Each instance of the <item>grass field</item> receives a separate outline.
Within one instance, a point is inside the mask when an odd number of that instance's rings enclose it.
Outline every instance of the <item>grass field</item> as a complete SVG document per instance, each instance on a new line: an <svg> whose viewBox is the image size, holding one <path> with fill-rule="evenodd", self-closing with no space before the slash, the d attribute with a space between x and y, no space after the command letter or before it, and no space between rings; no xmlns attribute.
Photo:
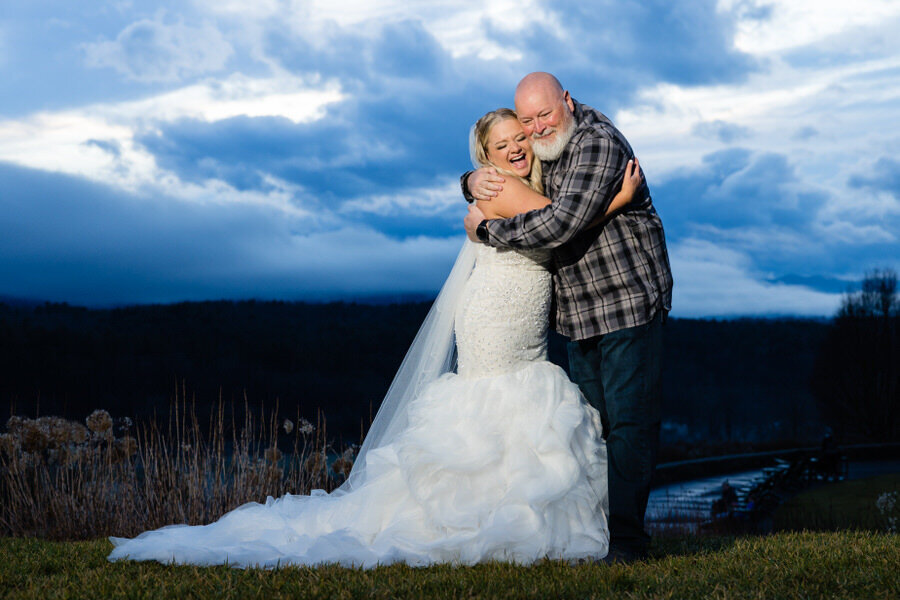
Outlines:
<svg viewBox="0 0 900 600"><path fill-rule="evenodd" d="M835 531L849 529L866 529L876 531L885 531L889 524L886 517L893 516L896 520L900 512L900 502L886 513L878 508L877 503L881 495L900 492L900 474L891 474L876 477L827 485L798 494L786 502L776 510L773 520L775 530Z"/></svg>
<svg viewBox="0 0 900 600"><path fill-rule="evenodd" d="M764 537L720 538L683 538L657 541L650 560L625 566L585 565L574 566L550 561L527 568L498 563L467 567L442 566L416 569L398 565L365 571L333 567L235 570L225 567L202 568L144 563L107 563L106 556L112 547L106 540L79 542L51 542L26 538L0 538L0 596L11 598L264 598L268 600L280 598L436 598L579 598L900 598L900 536L867 532L834 533L782 533Z"/></svg>

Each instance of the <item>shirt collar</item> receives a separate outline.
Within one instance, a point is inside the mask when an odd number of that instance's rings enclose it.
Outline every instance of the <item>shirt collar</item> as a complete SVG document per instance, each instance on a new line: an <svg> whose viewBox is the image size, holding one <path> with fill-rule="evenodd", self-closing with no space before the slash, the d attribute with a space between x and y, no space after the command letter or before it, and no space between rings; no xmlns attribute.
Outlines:
<svg viewBox="0 0 900 600"><path fill-rule="evenodd" d="M585 115L584 106L573 98L571 98L574 106L573 114L577 125L581 125Z"/></svg>

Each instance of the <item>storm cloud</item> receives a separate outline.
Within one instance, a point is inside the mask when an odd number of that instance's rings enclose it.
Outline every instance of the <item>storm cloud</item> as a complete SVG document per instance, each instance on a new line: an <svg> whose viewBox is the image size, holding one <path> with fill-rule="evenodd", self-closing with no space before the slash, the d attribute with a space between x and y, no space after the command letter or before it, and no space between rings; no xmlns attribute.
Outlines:
<svg viewBox="0 0 900 600"><path fill-rule="evenodd" d="M0 75L15 92L0 100L0 295L97 305L221 298L338 299L385 294L436 293L461 244L465 205L458 192L458 175L469 167L468 131L485 111L512 104L514 84L530 70L555 72L575 98L607 113L628 137L640 158L666 229L675 277L675 315L830 314L842 291L873 267L900 267L900 164L894 157L900 140L889 124L900 118L900 96L896 84L900 9L887 1L866 0L865 7L822 7L817 3L726 0L687 3L619 1L593 3L495 0L467 5L266 1L250 8L234 2L130 3L76 6L66 2L30 3L14 0L0 23Z"/></svg>

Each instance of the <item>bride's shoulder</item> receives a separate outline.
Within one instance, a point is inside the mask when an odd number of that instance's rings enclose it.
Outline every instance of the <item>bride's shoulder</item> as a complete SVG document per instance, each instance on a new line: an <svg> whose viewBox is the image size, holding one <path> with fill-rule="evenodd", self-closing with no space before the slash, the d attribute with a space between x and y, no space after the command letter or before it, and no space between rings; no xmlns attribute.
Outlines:
<svg viewBox="0 0 900 600"><path fill-rule="evenodd" d="M498 198L514 198L520 196L541 195L536 192L524 181L520 178L512 175L504 175L505 182L502 185L503 189L498 194Z"/></svg>
<svg viewBox="0 0 900 600"><path fill-rule="evenodd" d="M550 203L549 199L534 191L531 187L515 176L504 175L505 181L502 185L503 189L499 191L497 196L487 202L479 201L478 207L487 215L488 211L494 214L494 218L506 218L545 207Z"/></svg>

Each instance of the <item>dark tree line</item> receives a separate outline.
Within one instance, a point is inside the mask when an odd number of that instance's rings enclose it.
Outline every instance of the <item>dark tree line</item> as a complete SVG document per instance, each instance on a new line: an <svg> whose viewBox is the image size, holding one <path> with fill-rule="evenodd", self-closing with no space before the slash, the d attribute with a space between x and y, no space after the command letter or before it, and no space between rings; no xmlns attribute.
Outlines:
<svg viewBox="0 0 900 600"><path fill-rule="evenodd" d="M823 432L823 426L808 384L816 354L827 329L826 323L805 319L777 319L699 320L671 319L664 329L663 382L663 419L688 425L691 433L688 440L694 443L732 441L780 441L802 443L817 442Z"/></svg>
<svg viewBox="0 0 900 600"><path fill-rule="evenodd" d="M845 294L840 308L817 357L812 378L812 388L825 418L843 441L900 442L900 299L897 292L897 273L891 270L876 270L867 275L858 291Z"/></svg>
<svg viewBox="0 0 900 600"><path fill-rule="evenodd" d="M294 416L297 410L314 422L321 406L332 431L358 437L361 421L367 423L370 404L376 409L402 356L429 307L427 303L386 306L245 301L241 302L204 302L94 310L60 304L47 304L31 308L13 308L0 305L0 400L19 414L54 414L79 419L96 408L105 408L113 414L144 418L156 411L165 415L177 386L183 386L202 410L218 401L219 397L242 406L245 396L251 406L272 408L278 401L282 415Z"/></svg>
<svg viewBox="0 0 900 600"><path fill-rule="evenodd" d="M329 434L355 441L377 407L429 307L428 303L377 305L338 303L245 302L202 302L92 310L60 304L14 307L0 304L0 410L29 416L54 414L79 420L96 408L105 408L116 416L147 417L155 410L165 415L177 385L183 385L201 409L213 405L220 397L242 404L245 393L250 405L271 408L278 401L282 415L293 416L298 409L307 419L314 420L320 407L327 418ZM728 441L815 441L823 429L808 386L814 359L828 326L817 321L748 319L728 321L671 319L665 328L664 385L664 419L674 427L665 436L691 444ZM551 337L551 360L566 366L565 339Z"/></svg>

